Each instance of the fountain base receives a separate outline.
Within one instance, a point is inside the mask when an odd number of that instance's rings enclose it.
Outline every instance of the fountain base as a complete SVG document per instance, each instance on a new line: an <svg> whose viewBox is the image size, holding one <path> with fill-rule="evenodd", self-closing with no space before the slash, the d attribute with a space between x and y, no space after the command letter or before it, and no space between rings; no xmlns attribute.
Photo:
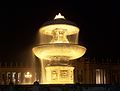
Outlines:
<svg viewBox="0 0 120 91"><path fill-rule="evenodd" d="M73 69L74 71L74 67L64 66L47 66L49 67L45 67L46 73L46 83L49 84L74 84L74 76L73 78L74 74L73 76L74 72Z"/></svg>

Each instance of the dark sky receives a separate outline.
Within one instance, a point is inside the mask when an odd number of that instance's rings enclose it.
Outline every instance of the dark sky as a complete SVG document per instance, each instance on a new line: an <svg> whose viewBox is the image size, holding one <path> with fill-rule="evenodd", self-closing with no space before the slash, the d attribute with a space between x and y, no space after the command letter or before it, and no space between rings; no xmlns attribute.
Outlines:
<svg viewBox="0 0 120 91"><path fill-rule="evenodd" d="M83 1L81 2L73 2L75 3L69 2L70 3L65 2L61 4L59 3L53 3L49 4L49 1L45 6L45 4L35 8L1 8L0 11L0 60L3 61L3 60L8 61L27 61L31 60L31 49L36 43L37 45L36 36L38 30L43 23L54 18L54 16L60 12L61 14L65 16L65 18L74 22L78 25L81 30L80 29L79 42L80 44L85 46L87 49L85 56L91 57L95 56L108 57L119 57L119 36L120 36L118 32L119 30L119 23L117 23L119 20L118 16L107 7L106 4L101 4L101 5L95 2L90 1L86 3L87 2Z"/></svg>

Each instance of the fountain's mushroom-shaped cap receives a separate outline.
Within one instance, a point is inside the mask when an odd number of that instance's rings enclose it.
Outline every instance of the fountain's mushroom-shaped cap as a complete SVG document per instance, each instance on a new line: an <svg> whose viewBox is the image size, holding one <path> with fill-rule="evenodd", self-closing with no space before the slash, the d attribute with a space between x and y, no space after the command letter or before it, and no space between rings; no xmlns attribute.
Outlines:
<svg viewBox="0 0 120 91"><path fill-rule="evenodd" d="M65 19L66 18L59 13L60 14L56 15L54 19L46 22L44 23L43 23L42 27L45 26L53 24L65 24L70 25L77 26L75 23Z"/></svg>
<svg viewBox="0 0 120 91"><path fill-rule="evenodd" d="M44 23L43 24L39 30L40 32L47 35L51 35L51 33L54 29L59 28L69 30L68 32L67 30L67 35L70 35L75 34L79 32L79 29L75 23L65 19L66 18L59 13L60 14L56 15L54 19L46 22Z"/></svg>

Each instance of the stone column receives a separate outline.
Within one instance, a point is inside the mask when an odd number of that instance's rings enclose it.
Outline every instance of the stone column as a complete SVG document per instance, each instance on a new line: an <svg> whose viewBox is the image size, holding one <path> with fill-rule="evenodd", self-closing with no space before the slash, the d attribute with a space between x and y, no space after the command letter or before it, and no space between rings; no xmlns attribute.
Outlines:
<svg viewBox="0 0 120 91"><path fill-rule="evenodd" d="M18 84L18 72L16 72L15 77L15 84Z"/></svg>
<svg viewBox="0 0 120 91"><path fill-rule="evenodd" d="M24 72L21 72L21 84L25 83L24 82Z"/></svg>

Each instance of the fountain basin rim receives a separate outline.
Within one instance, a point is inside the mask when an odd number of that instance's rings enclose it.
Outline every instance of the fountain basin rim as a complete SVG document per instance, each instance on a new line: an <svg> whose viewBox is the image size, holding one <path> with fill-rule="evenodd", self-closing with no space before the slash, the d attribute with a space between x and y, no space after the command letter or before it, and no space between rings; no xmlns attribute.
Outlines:
<svg viewBox="0 0 120 91"><path fill-rule="evenodd" d="M51 59L58 60L61 59L59 60L63 59L67 60L71 60L79 58L85 54L86 50L87 49L83 46L78 45L76 44L62 43L57 43L53 44L47 44L35 46L32 50L33 52L37 57L41 59L45 59L50 60Z"/></svg>
<svg viewBox="0 0 120 91"><path fill-rule="evenodd" d="M76 26L65 24L53 24L51 25L44 26L39 29L39 32L46 35L52 35L50 36L54 35L52 33L52 31L57 28L63 29L66 29L67 31L66 30L66 35L71 35L76 34L81 30Z"/></svg>

